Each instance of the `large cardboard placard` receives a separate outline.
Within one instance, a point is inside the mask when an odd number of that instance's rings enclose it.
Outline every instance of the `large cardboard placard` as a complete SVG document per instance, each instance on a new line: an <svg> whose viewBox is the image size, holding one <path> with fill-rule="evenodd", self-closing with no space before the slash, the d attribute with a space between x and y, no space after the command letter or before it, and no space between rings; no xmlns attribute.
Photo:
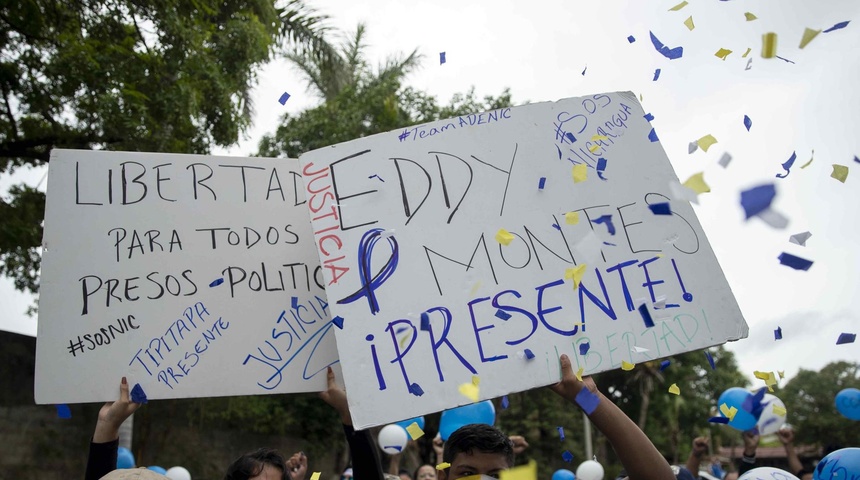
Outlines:
<svg viewBox="0 0 860 480"><path fill-rule="evenodd" d="M649 140L651 127L633 93L610 93L469 115L369 137L310 152L300 157L311 215L333 316L343 318L343 329L336 332L353 419L360 429L472 402L458 388L478 377L481 400L552 383L559 379L558 356L565 353L588 374L726 342L747 336L747 326L689 202L672 200L670 184L678 180L659 142ZM670 202L671 215L655 215L648 205ZM573 269L584 265L581 284L575 289ZM573 179L576 165L587 175L583 182ZM648 328L639 307L653 318L654 326Z"/></svg>
<svg viewBox="0 0 860 480"><path fill-rule="evenodd" d="M54 150L50 161L44 235L35 381L36 403L66 403L115 400L122 375L133 385L139 383L149 399L316 391L325 387L325 367L338 361L318 258L314 248L297 160L63 150Z"/></svg>

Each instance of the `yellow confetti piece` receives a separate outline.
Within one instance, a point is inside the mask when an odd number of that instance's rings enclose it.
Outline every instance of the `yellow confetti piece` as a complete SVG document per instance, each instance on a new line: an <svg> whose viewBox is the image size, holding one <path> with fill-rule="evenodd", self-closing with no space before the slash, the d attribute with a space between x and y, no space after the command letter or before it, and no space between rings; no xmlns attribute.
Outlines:
<svg viewBox="0 0 860 480"><path fill-rule="evenodd" d="M416 440L420 438L424 435L424 432L417 423L418 422L414 422L406 427L407 434L408 432L412 440Z"/></svg>
<svg viewBox="0 0 860 480"><path fill-rule="evenodd" d="M577 212L568 212L566 213L565 214L565 220L566 224L571 225L575 225L579 223L579 213Z"/></svg>
<svg viewBox="0 0 860 480"><path fill-rule="evenodd" d="M626 371L630 371L634 369L635 365L635 364L624 361L622 361L622 365L621 366L622 370Z"/></svg>
<svg viewBox="0 0 860 480"><path fill-rule="evenodd" d="M776 56L777 40L777 34L772 32L771 33L767 33L762 36L762 58L773 58Z"/></svg>
<svg viewBox="0 0 860 480"><path fill-rule="evenodd" d="M814 30L809 28L805 28L799 47L801 50L812 41L822 30Z"/></svg>
<svg viewBox="0 0 860 480"><path fill-rule="evenodd" d="M477 387L480 385L480 379L477 375L473 375L472 378L472 384Z"/></svg>
<svg viewBox="0 0 860 480"><path fill-rule="evenodd" d="M732 53L732 50L727 49L723 48L720 48L715 54L716 57L720 58L725 61L728 55Z"/></svg>
<svg viewBox="0 0 860 480"><path fill-rule="evenodd" d="M588 149L592 152L590 153L595 153L600 147L599 145L593 145Z"/></svg>
<svg viewBox="0 0 860 480"><path fill-rule="evenodd" d="M537 480L537 464L535 460L530 460L527 464L506 470L502 470L500 473L500 480Z"/></svg>
<svg viewBox="0 0 860 480"><path fill-rule="evenodd" d="M479 388L475 385L471 383L465 383L460 385L458 391L464 396L470 399L471 401L476 402L479 400Z"/></svg>
<svg viewBox="0 0 860 480"><path fill-rule="evenodd" d="M575 183L579 183L585 181L587 178L587 165L581 164L579 165L575 165L572 170L572 176Z"/></svg>
<svg viewBox="0 0 860 480"><path fill-rule="evenodd" d="M748 56L752 49L748 47L744 54L743 53L742 58L746 58Z"/></svg>
<svg viewBox="0 0 860 480"><path fill-rule="evenodd" d="M310 480L319 480L320 476L321 476L321 472L313 472L310 478Z"/></svg>
<svg viewBox="0 0 860 480"><path fill-rule="evenodd" d="M720 412L727 418L731 421L733 420L737 412L738 411L736 407L729 407L724 403L720 405Z"/></svg>
<svg viewBox="0 0 860 480"><path fill-rule="evenodd" d="M695 27L692 16L689 16L683 23L691 32Z"/></svg>
<svg viewBox="0 0 860 480"><path fill-rule="evenodd" d="M785 375L784 376L784 371L778 371L778 376L779 374L780 379L784 379Z"/></svg>
<svg viewBox="0 0 860 480"><path fill-rule="evenodd" d="M689 3L686 1L682 1L682 2L669 9L669 11L678 11L685 7Z"/></svg>
<svg viewBox="0 0 860 480"><path fill-rule="evenodd" d="M680 388L676 385L678 384L673 384L669 387L668 392L675 395L680 395Z"/></svg>
<svg viewBox="0 0 860 480"><path fill-rule="evenodd" d="M443 470L449 468L450 468L451 464L447 462L444 462L437 465L436 464L436 469L439 470Z"/></svg>
<svg viewBox="0 0 860 480"><path fill-rule="evenodd" d="M576 377L580 382L582 381L582 377L584 372L584 368L582 367L580 367L576 373Z"/></svg>
<svg viewBox="0 0 860 480"><path fill-rule="evenodd" d="M813 149L810 160L804 164L799 168L804 169L812 163L814 158L814 151Z"/></svg>
<svg viewBox="0 0 860 480"><path fill-rule="evenodd" d="M582 264L578 266L573 268L566 268L564 278L568 279L573 281L574 289L578 288L586 269L586 264Z"/></svg>
<svg viewBox="0 0 860 480"><path fill-rule="evenodd" d="M511 233L506 230L502 228L497 233L495 237L496 241L503 245L509 245L513 241L514 237Z"/></svg>
<svg viewBox="0 0 860 480"><path fill-rule="evenodd" d="M477 293L480 288L482 284L482 282L481 281L477 281L472 287L470 291L470 295L473 296Z"/></svg>
<svg viewBox="0 0 860 480"><path fill-rule="evenodd" d="M833 168L832 172L831 177L843 183L846 181L849 171L848 167L843 165L836 164L832 164Z"/></svg>
<svg viewBox="0 0 860 480"><path fill-rule="evenodd" d="M745 14L744 14L747 21L753 21L757 19L756 15L755 15L750 12L745 12Z"/></svg>
<svg viewBox="0 0 860 480"><path fill-rule="evenodd" d="M699 194L710 192L710 188L705 181L703 177L704 173L700 172L693 175L686 180L683 184L683 186L688 188Z"/></svg>
<svg viewBox="0 0 860 480"><path fill-rule="evenodd" d="M603 135L595 134L592 138L591 140L595 142L600 141L608 141L609 139L608 137Z"/></svg>
<svg viewBox="0 0 860 480"><path fill-rule="evenodd" d="M639 99L641 103L643 101L643 97L641 93L640 92Z"/></svg>
<svg viewBox="0 0 860 480"><path fill-rule="evenodd" d="M718 140L710 134L708 134L698 139L696 143L706 153L713 144L718 143Z"/></svg>
<svg viewBox="0 0 860 480"><path fill-rule="evenodd" d="M773 405L773 413L779 416L786 416L787 411L786 410L786 409L777 405Z"/></svg>
<svg viewBox="0 0 860 480"><path fill-rule="evenodd" d="M406 334L400 341L400 348L404 350L405 346L406 341L410 339L411 335Z"/></svg>

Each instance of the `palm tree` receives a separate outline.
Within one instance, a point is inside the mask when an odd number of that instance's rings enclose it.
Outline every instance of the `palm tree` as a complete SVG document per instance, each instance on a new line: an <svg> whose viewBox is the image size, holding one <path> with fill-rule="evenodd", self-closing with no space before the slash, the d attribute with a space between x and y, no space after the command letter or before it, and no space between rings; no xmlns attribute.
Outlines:
<svg viewBox="0 0 860 480"><path fill-rule="evenodd" d="M328 55L319 55L310 50L296 47L284 55L300 69L305 76L310 88L320 95L324 101L331 101L346 88L368 87L374 84L393 81L398 82L419 66L422 57L416 49L404 57L402 54L390 57L373 72L368 64L365 54L367 46L365 42L366 28L363 23L359 23L354 34L344 39L339 46L330 51Z"/></svg>

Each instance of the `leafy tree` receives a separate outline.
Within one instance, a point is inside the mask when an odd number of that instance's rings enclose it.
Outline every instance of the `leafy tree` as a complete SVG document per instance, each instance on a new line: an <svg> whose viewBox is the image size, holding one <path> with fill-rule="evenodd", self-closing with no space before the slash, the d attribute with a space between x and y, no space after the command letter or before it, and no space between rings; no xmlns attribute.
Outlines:
<svg viewBox="0 0 860 480"><path fill-rule="evenodd" d="M228 146L235 143L251 122L252 107L249 96L258 68L267 61L280 40L325 57L334 52L322 35L321 17L314 14L299 0L291 0L282 9L264 0L215 0L138 2L129 0L21 0L0 5L0 88L3 96L0 108L0 175L21 167L45 165L52 148L101 149L163 152L208 153L212 145ZM8 199L0 199L0 273L12 277L17 288L37 293L43 195L21 186L11 191Z"/></svg>
<svg viewBox="0 0 860 480"><path fill-rule="evenodd" d="M828 364L818 372L802 369L785 386L777 395L786 405L788 419L796 428L796 442L824 446L856 446L858 438L857 432L858 428L857 422L849 421L836 410L834 399L838 392L846 388L860 388L860 364L850 362L841 361Z"/></svg>

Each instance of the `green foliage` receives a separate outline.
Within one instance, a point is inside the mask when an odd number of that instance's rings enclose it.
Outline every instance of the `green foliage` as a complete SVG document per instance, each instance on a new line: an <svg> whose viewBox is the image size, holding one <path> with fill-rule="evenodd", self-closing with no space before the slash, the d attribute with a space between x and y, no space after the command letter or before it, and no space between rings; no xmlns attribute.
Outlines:
<svg viewBox="0 0 860 480"><path fill-rule="evenodd" d="M249 95L259 67L266 62L279 38L303 45L306 51L329 50L319 32L320 20L298 0L291 0L284 9L264 0L196 0L192 2L169 0L153 2L78 0L67 2L52 0L23 0L0 5L0 89L3 97L0 106L0 175L21 167L46 164L51 148L101 149L160 152L208 153L212 145L232 146L251 123L252 110ZM29 213L45 204L41 194L20 189L12 192L4 207L26 210L1 217L28 221L30 225L0 229L0 273L14 278L16 287L36 292L38 285L40 220Z"/></svg>
<svg viewBox="0 0 860 480"><path fill-rule="evenodd" d="M776 394L786 405L789 421L796 429L796 442L800 444L811 444L825 447L830 445L853 446L857 445L857 422L852 422L841 415L836 408L834 399L837 393L846 388L860 388L860 364L842 361L829 363L818 372L802 369Z"/></svg>

